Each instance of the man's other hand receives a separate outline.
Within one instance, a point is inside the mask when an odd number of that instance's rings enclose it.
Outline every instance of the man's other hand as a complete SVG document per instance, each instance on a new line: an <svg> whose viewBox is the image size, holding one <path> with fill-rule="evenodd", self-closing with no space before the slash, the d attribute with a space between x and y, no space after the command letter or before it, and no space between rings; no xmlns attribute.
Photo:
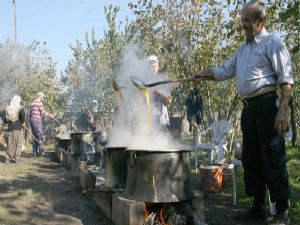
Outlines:
<svg viewBox="0 0 300 225"><path fill-rule="evenodd" d="M283 135L288 131L289 125L288 112L286 110L280 109L279 109L276 116L275 121L275 129L276 129L278 134L281 135Z"/></svg>

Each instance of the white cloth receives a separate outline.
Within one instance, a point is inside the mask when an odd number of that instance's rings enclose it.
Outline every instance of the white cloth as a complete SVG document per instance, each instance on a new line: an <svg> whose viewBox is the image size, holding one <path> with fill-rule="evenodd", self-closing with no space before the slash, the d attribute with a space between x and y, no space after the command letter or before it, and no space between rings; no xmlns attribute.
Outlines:
<svg viewBox="0 0 300 225"><path fill-rule="evenodd" d="M5 110L6 114L6 119L12 122L16 122L17 121L19 117L19 113L22 108L21 104L20 106L21 100L21 98L17 95L15 95L12 99L10 103L11 104L7 106Z"/></svg>

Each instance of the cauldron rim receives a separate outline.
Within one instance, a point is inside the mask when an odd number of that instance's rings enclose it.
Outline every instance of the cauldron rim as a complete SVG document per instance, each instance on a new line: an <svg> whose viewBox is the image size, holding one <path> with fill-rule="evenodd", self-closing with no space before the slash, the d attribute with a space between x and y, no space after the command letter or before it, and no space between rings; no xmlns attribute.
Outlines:
<svg viewBox="0 0 300 225"><path fill-rule="evenodd" d="M57 135L56 138L58 140L71 140L71 136L67 135L63 136L64 135Z"/></svg>
<svg viewBox="0 0 300 225"><path fill-rule="evenodd" d="M150 148L146 149L136 148L127 148L126 151L131 152L129 151L142 152L155 152L159 153L170 152L189 152L192 150L184 149L158 149Z"/></svg>
<svg viewBox="0 0 300 225"><path fill-rule="evenodd" d="M62 137L57 137L57 140L71 140L71 138L65 138L67 137L60 138Z"/></svg>
<svg viewBox="0 0 300 225"><path fill-rule="evenodd" d="M127 146L104 146L105 149L127 149Z"/></svg>
<svg viewBox="0 0 300 225"><path fill-rule="evenodd" d="M98 131L93 131L89 132L73 132L69 133L72 135L73 134L90 134L101 133Z"/></svg>

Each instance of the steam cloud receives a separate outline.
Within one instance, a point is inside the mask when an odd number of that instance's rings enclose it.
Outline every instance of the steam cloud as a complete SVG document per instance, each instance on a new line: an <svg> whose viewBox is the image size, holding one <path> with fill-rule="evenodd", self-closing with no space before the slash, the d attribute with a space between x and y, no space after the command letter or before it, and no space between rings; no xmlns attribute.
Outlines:
<svg viewBox="0 0 300 225"><path fill-rule="evenodd" d="M173 139L168 132L163 130L158 122L155 118L159 112L153 98L153 93L155 89L159 89L159 91L167 95L170 95L174 85L162 85L153 87L149 89L150 97L151 116L150 123L150 133L148 126L148 114L146 100L145 96L142 91L132 84L131 78L133 75L137 77L147 84L150 83L169 79L165 74L154 74L150 69L148 63L144 60L138 57L139 49L135 46L128 46L124 53L121 65L120 70L116 79L116 82L120 88L120 92L116 92L117 105L114 117L113 125L109 133L108 146L115 147L128 147L128 149L147 150L155 150L178 149L183 147Z"/></svg>

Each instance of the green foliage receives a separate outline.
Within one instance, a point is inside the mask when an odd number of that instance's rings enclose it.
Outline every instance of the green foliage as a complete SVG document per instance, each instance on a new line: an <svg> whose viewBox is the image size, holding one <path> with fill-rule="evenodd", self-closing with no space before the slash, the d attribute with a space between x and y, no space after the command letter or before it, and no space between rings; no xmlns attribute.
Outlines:
<svg viewBox="0 0 300 225"><path fill-rule="evenodd" d="M23 104L27 110L32 100L34 99L37 92L42 91L46 93L47 97L46 105L55 111L55 102L58 97L59 85L56 79L56 63L54 63L49 55L49 51L45 49L45 43L34 42L30 45L26 47L8 41L0 46L0 52L1 56L0 65L1 68L0 73L1 80L0 85L2 107L9 102L12 97L16 94L20 95L23 101Z"/></svg>
<svg viewBox="0 0 300 225"><path fill-rule="evenodd" d="M162 1L162 3L155 4L151 1L139 1L135 4L130 4L131 9L136 16L137 38L144 48L144 55L155 54L159 57L162 71L172 78L181 78L190 77L193 72L207 67L219 65L225 59L229 59L234 52L238 43L234 40L231 40L226 37L227 22L225 19L227 11L226 5L219 1ZM206 120L216 120L220 118L225 118L228 113L230 103L235 96L234 85L232 81L223 83L205 82L198 87L204 98L204 102L206 110ZM171 114L185 115L185 111L184 104L185 98L193 84L182 84L179 91L183 95L175 96L171 108ZM223 99L224 93L228 98Z"/></svg>
<svg viewBox="0 0 300 225"><path fill-rule="evenodd" d="M112 78L116 77L118 71L123 50L125 46L134 36L131 34L132 28L127 19L124 32L119 31L121 24L116 22L116 16L120 9L119 7L110 5L109 7L104 8L108 25L108 29L104 33L104 38L96 41L94 29L91 34L86 33L86 47L85 49L81 43L77 42L76 46L71 46L74 58L70 61L65 73L61 79L65 86L67 95L70 100L69 104L77 106L77 110L81 110L83 106L86 107L92 108L97 115L109 121L111 117L111 113L114 108L114 94L110 84ZM94 104L96 102L98 111L94 109Z"/></svg>
<svg viewBox="0 0 300 225"><path fill-rule="evenodd" d="M0 46L0 76L1 80L0 84L1 100L1 107L2 109L8 104L12 97L16 94L21 97L25 111L29 112L29 106L36 96L37 92L43 91L47 96L45 100L45 108L52 113L57 114L59 111L58 103L60 90L61 88L60 84L56 78L56 64L49 55L49 51L45 47L46 43L34 42L30 45L25 47L11 42L12 41L7 41ZM44 127L47 136L51 136L51 132L53 132L52 123Z"/></svg>

